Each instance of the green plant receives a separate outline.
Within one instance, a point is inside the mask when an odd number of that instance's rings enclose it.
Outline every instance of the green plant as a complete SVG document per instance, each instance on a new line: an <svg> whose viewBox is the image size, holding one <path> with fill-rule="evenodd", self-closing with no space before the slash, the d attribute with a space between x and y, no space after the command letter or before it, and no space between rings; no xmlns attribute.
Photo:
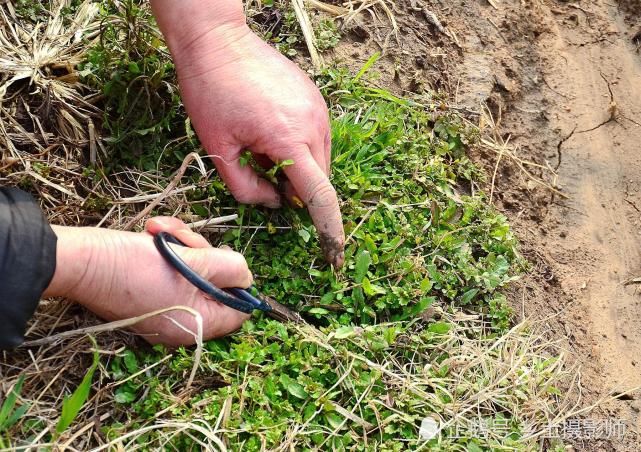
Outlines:
<svg viewBox="0 0 641 452"><path fill-rule="evenodd" d="M131 414L106 430L113 439L164 409L185 420L194 415L214 422L227 410L231 413L223 422L230 446L252 450L275 446L291 435L292 424L307 432L295 440L301 448L360 448L357 438L387 417L384 430L368 439L377 447L398 450L401 444L419 444L417 423L431 411L445 416L452 404L492 385L496 367L490 375L477 369L463 374L448 364L466 350L466 341L486 341L509 328L510 311L498 290L513 280L522 264L505 218L488 206L483 194L463 194L456 189L460 181L478 174L462 150L476 139L474 131L452 115L435 114L430 109L369 86L339 70L328 70L318 80L334 114L332 129L333 183L339 193L348 237L344 270L337 272L323 263L314 227L305 210L272 211L238 205L230 198L218 196L222 206L237 206L237 227L227 231L219 240L243 250L261 291L299 310L320 327L320 331L283 325L256 314L237 335L207 343L202 370L222 388L201 390L185 405L172 407L169 396L193 361L190 351L183 349L171 357L164 375L139 376L120 385L113 398ZM156 352L128 353L112 362L113 378L123 379L139 370L137 362L167 359ZM471 441L449 433L441 440L453 447L487 447L491 444L514 445L525 426L515 418L508 436L492 441ZM479 314L494 327L479 333L451 320L458 313ZM391 366L400 373L393 362L403 367L415 383L402 390L384 370ZM174 448L194 446L189 436L178 435L171 441ZM453 378L466 380L465 387L450 387ZM387 397L394 398L394 407L376 402ZM490 406L483 409L486 416L495 416ZM251 164L251 156L246 152L243 164ZM280 162L270 176L288 162Z"/></svg>
<svg viewBox="0 0 641 452"><path fill-rule="evenodd" d="M302 32L294 11L289 3L270 0L258 5L258 9L249 9L248 14L249 22L253 29L265 40L271 43L283 54L289 57L295 57L298 53L298 49L303 43L303 39Z"/></svg>
<svg viewBox="0 0 641 452"><path fill-rule="evenodd" d="M351 239L346 248L346 271L336 273L320 264L318 242L312 225L305 212L268 215L257 209L244 210L239 224L268 224L292 228L275 235L268 230L243 230L242 226L226 233L222 241L241 244L259 283L269 295L284 300L324 321L329 316L344 324L402 319L417 315L435 301L452 302L475 309L492 309L489 304L494 291L511 280L510 267L519 262L514 240L504 219L487 207L482 196L470 197L458 194L451 189L457 182L457 174L468 174L469 161L452 144L474 139L461 124L449 123L450 118L441 115L435 122L423 108L367 88L352 81L342 80L343 73L331 72L326 75L324 89L328 93L341 92L340 97L328 97L334 106L343 113L333 123L333 184L343 199L342 212L347 221L345 230ZM507 317L503 312L497 319Z"/></svg>
<svg viewBox="0 0 641 452"><path fill-rule="evenodd" d="M27 19L33 22L36 22L42 18L47 12L42 2L38 0L15 0L15 10L17 15L24 19Z"/></svg>
<svg viewBox="0 0 641 452"><path fill-rule="evenodd" d="M56 434L62 434L72 423L82 408L88 398L92 383L94 373L98 366L99 362L99 355L97 351L97 344L94 337L88 336L94 346L93 361L79 385L70 396L65 396L62 405L62 411L56 427Z"/></svg>
<svg viewBox="0 0 641 452"><path fill-rule="evenodd" d="M102 124L105 140L109 145L110 152L107 161L107 167L132 164L147 170L155 170L164 156L171 166L181 161L188 152L175 145L170 155L163 156L163 149L170 141L187 136L191 130L184 118L184 113L175 81L175 70L167 48L155 26L155 21L148 8L142 6L136 0L127 0L116 4L105 0L102 4L101 15L103 19L99 44L88 51L86 61L80 65L80 74L84 82L102 92L104 119ZM189 139L180 141L191 149Z"/></svg>
<svg viewBox="0 0 641 452"><path fill-rule="evenodd" d="M221 440L231 450L295 449L324 450L531 450L547 419L557 418L565 403L558 385L564 373L562 360L553 357L553 347L525 324L514 325L503 288L519 275L524 263L505 217L496 212L477 188L484 175L465 155L478 140L478 131L447 108L437 93L438 106L404 99L364 81L379 58L375 54L356 75L332 67L316 78L332 114L332 182L339 194L347 238L344 268L339 271L324 264L314 225L304 209L270 210L236 203L220 180L189 171L181 183L195 188L158 206L154 213L185 216L237 212L239 219L222 233L207 236L213 244L229 244L245 254L261 291L302 312L312 326L283 325L257 313L231 336L207 342L192 387L184 387L195 358L191 348L146 347L140 342L126 350L120 340L108 335L100 348L109 349L93 410L86 409L99 356L94 350L93 362L71 396L65 397L55 433L40 414L28 416L27 402L16 407L24 376L18 381L0 409L0 431L20 446L33 447L32 441L58 442L64 434L72 447L198 450L220 448ZM112 203L111 196L127 197L129 184L142 191L166 185L181 158L199 145L177 95L175 71L143 0L101 1L102 36L81 66L84 83L103 93L96 105L104 110L104 124L97 124L107 155L74 179L76 186L89 187L83 206L113 228L135 213L130 202ZM248 4L255 27L288 55L300 44L300 30L288 5L266 2L262 5ZM59 373L49 382L39 375L25 384L38 398L38 407L59 410L59 389L66 389L68 373ZM457 430L476 421L501 423L505 429L483 436ZM438 419L442 429L439 436L427 441L418 435L422 418ZM76 357L63 351L51 360L65 370ZM32 165L35 174L55 177L56 167L41 163ZM276 182L285 160L262 174ZM333 46L333 28L329 34L317 36L322 45ZM101 432L84 431L99 424L87 421L98 414ZM35 181L25 175L19 182L29 188ZM254 164L249 153L243 154L243 164ZM7 376L22 367L8 364ZM104 210L118 208L111 218ZM40 357L51 349L42 346Z"/></svg>
<svg viewBox="0 0 641 452"><path fill-rule="evenodd" d="M316 43L318 50L323 51L334 48L340 40L341 36L336 26L335 22L331 19L323 18L318 22L314 28L316 39Z"/></svg>
<svg viewBox="0 0 641 452"><path fill-rule="evenodd" d="M25 378L22 374L7 395L0 408L0 435L4 434L6 432L22 418L29 409L30 405L24 404L15 409L17 400L20 395ZM4 448L5 444L2 436L0 436L0 448Z"/></svg>

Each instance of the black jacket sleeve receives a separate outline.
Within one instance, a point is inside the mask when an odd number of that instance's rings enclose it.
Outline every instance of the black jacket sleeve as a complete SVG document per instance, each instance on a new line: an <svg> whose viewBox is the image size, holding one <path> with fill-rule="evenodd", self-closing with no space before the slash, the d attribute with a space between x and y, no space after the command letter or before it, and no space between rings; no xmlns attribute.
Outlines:
<svg viewBox="0 0 641 452"><path fill-rule="evenodd" d="M44 217L41 211L30 195L16 188L0 188L0 349L12 348L20 344L23 340L27 322L33 314L42 294L49 284L54 274L56 262L56 236Z"/></svg>

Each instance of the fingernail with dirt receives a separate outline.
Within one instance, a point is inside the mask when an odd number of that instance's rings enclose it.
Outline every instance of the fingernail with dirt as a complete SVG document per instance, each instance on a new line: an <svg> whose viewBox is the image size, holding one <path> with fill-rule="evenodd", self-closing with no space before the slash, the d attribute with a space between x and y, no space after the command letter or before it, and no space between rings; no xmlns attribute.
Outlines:
<svg viewBox="0 0 641 452"><path fill-rule="evenodd" d="M321 247L325 256L326 261L332 264L337 268L341 268L344 262L344 240L340 240L326 233L319 232L319 239Z"/></svg>

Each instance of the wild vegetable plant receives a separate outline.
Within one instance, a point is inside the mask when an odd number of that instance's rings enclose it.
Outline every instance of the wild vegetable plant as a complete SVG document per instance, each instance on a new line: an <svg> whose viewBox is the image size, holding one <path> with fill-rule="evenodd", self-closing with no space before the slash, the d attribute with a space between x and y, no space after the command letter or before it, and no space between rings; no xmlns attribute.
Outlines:
<svg viewBox="0 0 641 452"><path fill-rule="evenodd" d="M159 410L168 409L179 418L200 417L213 422L220 419L230 446L252 450L276 447L286 440L302 448L402 449L406 445L419 445L418 426L423 416L435 413L445 419L452 415L457 399L466 400L476 391L485 391L491 377L474 372L464 387L457 387L449 362L460 352L452 344L461 341L460 332L480 341L506 331L511 315L504 296L497 292L514 278L522 263L506 220L486 204L483 194L464 191L480 175L465 155L465 147L475 140L474 132L455 116L430 109L361 83L341 70L329 70L317 80L333 111L332 181L339 194L348 238L344 270L337 271L323 263L316 232L305 210L273 211L237 204L216 185L217 202L238 209L237 227L212 238L243 251L262 291L304 313L320 330L286 326L257 315L232 337L209 342L202 367L203 387L183 405L174 407L168 400L191 363L191 351L184 349L173 355L159 377L136 377L120 387L113 398L122 408L122 420L106 430L111 439L145 425ZM167 356L159 347L147 353L128 351L110 364L115 381L137 371L140 361L150 364ZM524 421L507 415L510 430L494 444L511 444L523 434ZM483 443L471 438L454 438L454 430L445 429L441 442L470 448ZM468 328L451 320L458 315L480 316L482 328ZM179 448L197 445L188 436L177 435L172 445ZM500 414L487 405L481 409L483 416L493 419ZM399 382L400 374L414 383L405 389Z"/></svg>

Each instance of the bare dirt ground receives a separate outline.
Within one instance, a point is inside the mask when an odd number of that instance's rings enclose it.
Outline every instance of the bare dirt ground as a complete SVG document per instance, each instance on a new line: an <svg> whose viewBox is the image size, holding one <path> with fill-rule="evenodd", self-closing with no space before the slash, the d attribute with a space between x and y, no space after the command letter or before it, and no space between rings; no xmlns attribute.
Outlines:
<svg viewBox="0 0 641 452"><path fill-rule="evenodd" d="M499 0L411 1L398 4L399 41L385 48L378 82L396 91L422 93L425 87L449 92L451 102L478 124L483 104L491 111L497 141L507 142L514 157L534 164L522 164L534 176L547 181L558 193L543 186L520 170L512 157L481 150L474 158L497 176L488 187L498 208L508 215L523 244L522 251L534 266L513 294L514 306L530 318L544 319L551 335L559 339L580 371L584 393L579 407L601 403L585 417L621 419L628 424L624 440L611 442L588 440L574 442L577 450L639 450L641 392L632 389L641 386L641 295L638 290L641 274L641 1L610 1ZM334 58L357 67L384 43L385 27L374 31L362 24L351 23L350 40L335 50ZM610 396L625 393L614 401Z"/></svg>

